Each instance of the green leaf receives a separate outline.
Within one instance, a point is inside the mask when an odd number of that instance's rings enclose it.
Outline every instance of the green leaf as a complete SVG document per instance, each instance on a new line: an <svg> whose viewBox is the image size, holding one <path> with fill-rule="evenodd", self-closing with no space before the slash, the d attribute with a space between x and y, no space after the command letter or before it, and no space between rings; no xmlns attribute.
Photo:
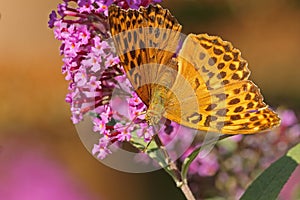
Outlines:
<svg viewBox="0 0 300 200"><path fill-rule="evenodd" d="M113 118L105 125L110 126L114 126L116 124L116 120Z"/></svg>
<svg viewBox="0 0 300 200"><path fill-rule="evenodd" d="M252 199L261 200L266 200L264 199L272 200L276 200L280 192L284 185L287 181L292 173L298 165L300 160L300 143L291 149L290 149L288 153L270 165L270 167L265 170L260 176L255 179L245 192L241 198L241 200L254 200Z"/></svg>
<svg viewBox="0 0 300 200"><path fill-rule="evenodd" d="M291 158L297 162L299 165L300 163L300 143L296 145L296 146L289 150L289 153L288 151L287 156L291 157Z"/></svg>
<svg viewBox="0 0 300 200"><path fill-rule="evenodd" d="M201 149L201 147L198 147L200 148L196 148L187 158L186 157L182 165L182 170L181 174L183 181L187 181L187 175L190 164L192 163L199 153Z"/></svg>

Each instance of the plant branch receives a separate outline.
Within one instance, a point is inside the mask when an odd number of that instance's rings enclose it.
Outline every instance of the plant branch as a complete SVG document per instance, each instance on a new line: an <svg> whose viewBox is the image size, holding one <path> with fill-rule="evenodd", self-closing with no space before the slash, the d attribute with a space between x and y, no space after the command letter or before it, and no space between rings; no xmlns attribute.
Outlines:
<svg viewBox="0 0 300 200"><path fill-rule="evenodd" d="M154 136L154 140L156 144L162 152L165 158L165 161L167 166L163 166L165 171L172 177L176 184L176 186L180 188L185 196L187 200L195 200L195 198L192 193L186 181L183 181L181 174L181 173L176 165L171 159L168 153L160 139L158 135L156 133Z"/></svg>
<svg viewBox="0 0 300 200"><path fill-rule="evenodd" d="M182 184L180 188L184 194L187 200L195 200L195 198L190 189L187 183L188 182L182 182Z"/></svg>

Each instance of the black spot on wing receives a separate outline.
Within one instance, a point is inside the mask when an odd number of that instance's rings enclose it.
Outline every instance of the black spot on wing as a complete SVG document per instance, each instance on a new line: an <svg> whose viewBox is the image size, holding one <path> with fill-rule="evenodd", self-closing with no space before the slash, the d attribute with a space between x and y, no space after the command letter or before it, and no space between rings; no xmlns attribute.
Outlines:
<svg viewBox="0 0 300 200"><path fill-rule="evenodd" d="M194 112L193 114L187 117L187 119L188 121L193 123L196 124L202 120L202 115L198 113Z"/></svg>

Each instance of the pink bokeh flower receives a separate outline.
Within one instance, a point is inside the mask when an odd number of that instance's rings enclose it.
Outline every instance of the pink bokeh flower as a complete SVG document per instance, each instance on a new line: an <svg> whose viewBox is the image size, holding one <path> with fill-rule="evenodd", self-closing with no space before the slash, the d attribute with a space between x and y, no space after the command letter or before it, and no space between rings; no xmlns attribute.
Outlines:
<svg viewBox="0 0 300 200"><path fill-rule="evenodd" d="M0 184L0 199L7 200L71 200L80 200L87 199L92 200L101 199L101 197L94 195L88 192L88 188L80 182L80 180L73 176L68 169L51 156L46 153L40 148L33 144L29 145L27 141L10 140L4 140L4 151L1 151L0 162L0 175L1 179Z"/></svg>
<svg viewBox="0 0 300 200"><path fill-rule="evenodd" d="M294 124L298 121L294 111L292 110L286 109L288 110L284 110L279 113L281 120L282 118L281 123L281 125L284 126L290 126Z"/></svg>

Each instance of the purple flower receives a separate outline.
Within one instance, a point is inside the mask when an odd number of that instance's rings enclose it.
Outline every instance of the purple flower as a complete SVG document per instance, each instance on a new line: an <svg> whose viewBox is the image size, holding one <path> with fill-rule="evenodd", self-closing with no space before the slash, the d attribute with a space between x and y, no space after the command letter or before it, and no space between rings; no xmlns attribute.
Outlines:
<svg viewBox="0 0 300 200"><path fill-rule="evenodd" d="M79 7L82 7L93 4L95 1L96 0L78 0L77 2Z"/></svg>
<svg viewBox="0 0 300 200"><path fill-rule="evenodd" d="M105 66L109 66L107 67L112 66L118 64L120 62L118 57L114 56L111 54L106 57Z"/></svg>
<svg viewBox="0 0 300 200"><path fill-rule="evenodd" d="M111 119L111 118L113 114L111 108L109 106L105 106L103 110L98 117L93 118L93 125L94 123L93 131L95 132L99 132L99 134L104 135L108 135L110 134L110 130L107 127L107 125Z"/></svg>
<svg viewBox="0 0 300 200"><path fill-rule="evenodd" d="M93 129L94 132L98 132L98 131L103 134L105 134L106 130L106 124L108 121L103 119L95 118L93 121L94 126Z"/></svg>
<svg viewBox="0 0 300 200"><path fill-rule="evenodd" d="M64 46L64 53L66 56L73 57L77 56L77 55L80 51L80 43L79 43L75 41L69 41L71 40L67 41L69 40L65 41Z"/></svg>
<svg viewBox="0 0 300 200"><path fill-rule="evenodd" d="M154 131L152 126L148 126L148 124L146 123L141 123L140 122L139 127L136 131L137 131L137 136L141 138L144 138L145 143L146 142L150 142L154 134Z"/></svg>
<svg viewBox="0 0 300 200"><path fill-rule="evenodd" d="M74 77L74 81L78 87L80 87L84 86L87 82L87 78L88 78L86 73L86 69L82 67L77 71L77 72Z"/></svg>
<svg viewBox="0 0 300 200"><path fill-rule="evenodd" d="M108 8L113 2L113 0L109 0L103 3L104 2L96 2L96 3L98 7L98 9L96 9L96 13L104 13L105 16L108 16Z"/></svg>
<svg viewBox="0 0 300 200"><path fill-rule="evenodd" d="M207 176L211 176L215 175L219 168L219 164L217 159L217 155L214 153L209 153L209 154L202 158L199 156L197 156L190 166L189 171L190 174L197 174L204 177Z"/></svg>
<svg viewBox="0 0 300 200"><path fill-rule="evenodd" d="M282 126L286 126L287 127L292 125L296 123L297 122L297 118L294 112L295 111L289 110L285 110L281 112L280 112L281 124Z"/></svg>
<svg viewBox="0 0 300 200"><path fill-rule="evenodd" d="M68 103L72 103L72 97L70 93L68 93L65 98L65 101Z"/></svg>
<svg viewBox="0 0 300 200"><path fill-rule="evenodd" d="M48 26L51 28L55 27L54 26L55 21L57 21L57 15L55 11L52 11L49 16L49 18L50 18L48 22Z"/></svg>
<svg viewBox="0 0 300 200"><path fill-rule="evenodd" d="M88 53L86 57L86 59L82 60L81 64L85 67L88 68L90 68L92 72L96 73L97 72L101 70L101 61L102 61L101 57L96 55L97 54L92 53Z"/></svg>
<svg viewBox="0 0 300 200"><path fill-rule="evenodd" d="M90 13L91 12L95 9L93 5L93 3L96 1L94 0L78 0L79 12L83 13L84 12Z"/></svg>
<svg viewBox="0 0 300 200"><path fill-rule="evenodd" d="M218 169L219 169L219 165L216 156L213 154L208 154L206 157L202 158L199 162L201 163L198 168L198 174L201 176L210 176L215 175Z"/></svg>
<svg viewBox="0 0 300 200"><path fill-rule="evenodd" d="M237 135L235 135L228 138L230 140L234 142L238 142L242 140L243 139L243 135L241 134Z"/></svg>
<svg viewBox="0 0 300 200"><path fill-rule="evenodd" d="M97 158L102 159L103 159L108 155L112 153L110 149L109 150L108 146L110 142L110 139L107 137L105 136L99 139L99 143L98 144L94 144L94 146L92 150L92 154L95 155L97 154Z"/></svg>
<svg viewBox="0 0 300 200"><path fill-rule="evenodd" d="M63 22L62 20L58 20L54 22L54 35L56 39L60 40L64 40L66 38L70 35L67 28L68 26L68 24ZM62 45L61 50L62 48L65 45Z"/></svg>
<svg viewBox="0 0 300 200"><path fill-rule="evenodd" d="M133 130L133 126L130 126L130 124L124 124L126 125L118 123L113 127L120 133L116 136L117 140L121 142L126 141L130 141L131 137L131 133Z"/></svg>
<svg viewBox="0 0 300 200"><path fill-rule="evenodd" d="M128 104L129 102L130 110L130 114L131 118L135 118L137 116L141 116L142 112L146 111L146 106L141 100L135 92L133 92L132 95L131 99L130 97Z"/></svg>
<svg viewBox="0 0 300 200"><path fill-rule="evenodd" d="M105 41L101 41L101 39L97 36L93 38L93 46L91 48L91 53L93 53L98 56L105 55L106 55L104 51L105 50L109 50L111 48L107 42Z"/></svg>
<svg viewBox="0 0 300 200"><path fill-rule="evenodd" d="M57 11L58 13L62 18L65 17L65 11L67 10L68 4L66 1L64 3L58 4Z"/></svg>
<svg viewBox="0 0 300 200"><path fill-rule="evenodd" d="M83 118L83 116L80 110L80 108L72 107L71 106L72 117L71 115L71 120L73 123L74 124L78 124Z"/></svg>
<svg viewBox="0 0 300 200"><path fill-rule="evenodd" d="M137 9L138 9L141 3L141 0L126 0L126 1L130 8Z"/></svg>
<svg viewBox="0 0 300 200"><path fill-rule="evenodd" d="M126 81L127 80L128 82L128 80L125 73L124 74L120 76L116 76L115 79L117 82L122 83ZM128 88L129 88L129 87L128 86Z"/></svg>
<svg viewBox="0 0 300 200"><path fill-rule="evenodd" d="M89 81L88 84L91 91L94 91L98 89L101 89L101 81L97 80L97 77L95 76L91 76Z"/></svg>
<svg viewBox="0 0 300 200"><path fill-rule="evenodd" d="M85 45L89 43L89 40L91 36L91 34L88 29L87 26L80 26L76 29L78 29L78 33L77 38L78 43L82 45Z"/></svg>

